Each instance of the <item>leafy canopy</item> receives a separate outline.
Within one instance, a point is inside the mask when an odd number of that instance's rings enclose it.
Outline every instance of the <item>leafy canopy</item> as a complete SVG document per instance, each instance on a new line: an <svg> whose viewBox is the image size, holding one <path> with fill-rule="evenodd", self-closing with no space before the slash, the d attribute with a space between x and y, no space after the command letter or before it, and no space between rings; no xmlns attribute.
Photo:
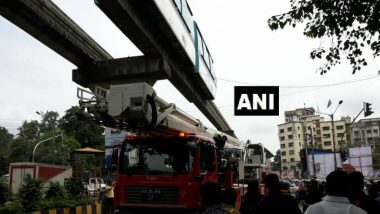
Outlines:
<svg viewBox="0 0 380 214"><path fill-rule="evenodd" d="M379 33L380 27L380 1L376 0L291 0L291 10L283 14L272 16L268 21L269 28L273 30L282 29L287 25L295 27L298 24L302 23L306 24L304 30L305 37L324 39L328 43L327 47L321 46L311 51L310 55L312 59L319 58L323 58L327 61L319 70L321 74L325 73L337 64L341 63L341 55L344 55L352 67L352 74L367 65L367 61L363 55L363 49L369 47L374 57L380 56L380 37Z"/></svg>

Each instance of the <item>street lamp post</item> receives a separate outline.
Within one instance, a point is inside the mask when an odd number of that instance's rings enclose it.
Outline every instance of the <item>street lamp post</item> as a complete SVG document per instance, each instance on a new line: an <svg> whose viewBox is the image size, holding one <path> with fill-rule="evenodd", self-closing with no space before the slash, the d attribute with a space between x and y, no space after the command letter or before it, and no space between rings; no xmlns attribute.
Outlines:
<svg viewBox="0 0 380 214"><path fill-rule="evenodd" d="M333 113L329 114L323 113L321 112L317 112L325 115L328 115L330 117L331 121L330 120L332 127L332 136L333 134L332 138L334 159L334 170L338 169L337 168L336 152L335 139L335 130L334 119L334 115L338 108L343 102L341 99L338 104Z"/></svg>
<svg viewBox="0 0 380 214"><path fill-rule="evenodd" d="M63 139L63 132L62 134L46 139L41 141L36 144L33 150L32 158L32 162L34 163L34 159L35 153L37 148L41 143L46 142L53 139L57 137L62 137L62 141Z"/></svg>
<svg viewBox="0 0 380 214"><path fill-rule="evenodd" d="M335 132L334 119L334 115L339 106L344 102L341 100L340 100L336 108L332 114L330 114L331 121L332 125L332 130L333 140L333 144L334 160L334 168L336 171L337 167L336 155L336 151L335 144L336 144L335 139Z"/></svg>
<svg viewBox="0 0 380 214"><path fill-rule="evenodd" d="M334 168L336 171L337 167L336 154L335 138L335 130L334 126L335 128L334 121L334 114L332 114L330 115L332 126L332 130L333 144L334 160Z"/></svg>

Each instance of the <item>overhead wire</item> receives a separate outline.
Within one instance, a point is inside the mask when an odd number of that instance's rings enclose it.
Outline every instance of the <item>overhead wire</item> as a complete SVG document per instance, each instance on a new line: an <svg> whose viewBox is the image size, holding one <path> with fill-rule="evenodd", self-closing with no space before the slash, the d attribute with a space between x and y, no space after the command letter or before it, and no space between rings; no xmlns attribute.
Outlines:
<svg viewBox="0 0 380 214"><path fill-rule="evenodd" d="M379 77L380 77L380 72L377 74L372 74L366 75L362 77L355 79L341 82L328 84L316 85L312 85L296 86L284 85L278 87L282 88L309 88L309 89L298 91L280 95L280 97L288 96L301 93L307 92L319 89L326 87L348 84L358 82L376 78ZM220 80L230 82L247 85L256 86L261 86L263 85L259 85L248 83L236 81L224 79L222 78L218 78L218 80ZM223 108L232 107L235 105L227 105L223 106L218 106L218 108Z"/></svg>
<svg viewBox="0 0 380 214"><path fill-rule="evenodd" d="M379 74L371 74L355 79L341 82L329 84L313 85L297 85L299 86L291 85L279 85L280 88L307 88L322 87L326 87L340 85L345 84L362 81L369 79L375 78L380 76ZM220 80L228 82L240 84L254 86L263 86L265 85L261 85L250 83L237 81L225 79L223 78L218 78L218 80Z"/></svg>

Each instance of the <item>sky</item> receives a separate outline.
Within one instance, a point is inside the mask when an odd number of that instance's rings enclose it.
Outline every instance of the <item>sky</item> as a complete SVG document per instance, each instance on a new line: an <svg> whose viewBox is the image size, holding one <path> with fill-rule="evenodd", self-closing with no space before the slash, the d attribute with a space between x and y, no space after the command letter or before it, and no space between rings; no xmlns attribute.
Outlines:
<svg viewBox="0 0 380 214"><path fill-rule="evenodd" d="M322 45L329 44L328 38L314 40L304 37L302 25L295 28L289 27L279 31L271 31L267 25L267 21L271 16L285 12L291 7L289 1L279 0L254 1L248 0L188 0L189 4L213 58L218 85L215 103L240 140L250 140L255 143L263 143L273 154L279 147L278 130L277 125L284 123L284 111L307 107L313 107L323 113L332 113L339 101L344 101L335 114L335 119L344 116L356 116L363 106L363 102L371 102L374 113L371 117L380 117L380 96L379 59L368 54L368 66L353 75L349 64L345 61L324 75L320 75L317 69L324 62L312 60L309 56L310 51ZM0 125L8 129L11 133L16 134L23 121L38 120L42 119L35 111L58 111L61 117L67 109L79 103L75 93L79 85L72 82L71 71L77 67L8 21L0 16ZM115 58L141 55L141 53L128 39L95 5L92 0L52 0L109 53ZM280 116L234 116L233 101L234 86L244 86L247 85L259 85L280 86ZM158 95L168 102L174 103L180 108L204 122L207 126L213 126L193 104L189 103L168 80L157 82L154 88ZM331 108L326 108L329 98L332 102ZM358 119L364 118L362 114Z"/></svg>

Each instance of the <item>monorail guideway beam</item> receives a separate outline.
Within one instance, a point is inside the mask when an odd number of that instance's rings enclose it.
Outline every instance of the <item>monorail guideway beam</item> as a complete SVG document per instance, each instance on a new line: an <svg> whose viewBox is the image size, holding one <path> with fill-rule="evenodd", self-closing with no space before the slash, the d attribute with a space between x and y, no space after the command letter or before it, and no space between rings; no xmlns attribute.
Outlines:
<svg viewBox="0 0 380 214"><path fill-rule="evenodd" d="M170 66L170 73L167 73L168 79L190 102L194 103L197 107L210 121L217 129L230 135L236 137L233 131L212 100L205 99L200 87L197 87L197 80L190 76L193 66L180 46L181 46L173 37L168 25L161 16L156 6L152 0L140 1L116 0L112 1L102 0L95 0L98 6L115 24L140 50L146 57L152 57L161 56Z"/></svg>
<svg viewBox="0 0 380 214"><path fill-rule="evenodd" d="M87 65L92 63L95 61L112 59L111 55L109 54L98 44L57 6L49 0L0 0L0 14L14 24L25 31L44 44L59 54L78 67Z"/></svg>
<svg viewBox="0 0 380 214"><path fill-rule="evenodd" d="M194 79L188 76L185 64L178 64L174 61L184 59L177 59L181 54L171 52L163 47L164 42L160 44L156 39L156 35L151 32L153 23L143 23L144 18L135 14L127 20L124 16L123 21L132 21L128 23L128 28L134 32L127 32L123 31L129 38L133 33L132 40L145 55L144 56L120 59L113 60L112 56L108 53L57 6L51 0L2 0L0 3L0 14L14 24L22 29L59 54L78 67L78 69L73 70L73 81L85 87L88 87L94 90L94 85L99 84L106 89L112 84L118 84L122 80L131 81L140 81L148 76L147 82L153 85L156 80L163 79L168 79L189 101L194 103L197 107L210 121L217 129L234 137L234 133L214 103L210 100L203 99L198 88L194 87ZM125 8L114 9L115 16L125 15ZM144 69L142 69L141 61L142 57L147 62ZM131 63L126 63L124 69L122 64L129 61ZM135 39L140 37L141 41ZM160 66L157 62L161 62Z"/></svg>

